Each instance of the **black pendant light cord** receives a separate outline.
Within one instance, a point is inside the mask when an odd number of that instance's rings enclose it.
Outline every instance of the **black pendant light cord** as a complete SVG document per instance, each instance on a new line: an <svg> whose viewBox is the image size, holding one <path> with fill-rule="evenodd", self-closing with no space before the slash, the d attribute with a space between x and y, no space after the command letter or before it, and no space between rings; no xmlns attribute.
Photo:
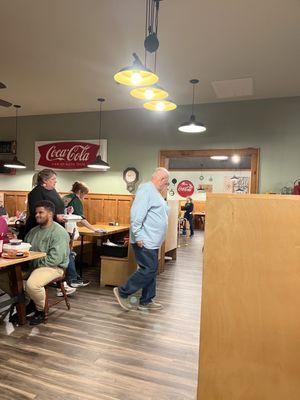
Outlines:
<svg viewBox="0 0 300 400"><path fill-rule="evenodd" d="M195 94L195 84L193 84L193 93L192 108L192 115L194 115L194 108Z"/></svg>
<svg viewBox="0 0 300 400"><path fill-rule="evenodd" d="M100 102L99 115L99 144L100 146L100 141L102 129L102 103L106 100L103 98L98 98L99 104Z"/></svg>
<svg viewBox="0 0 300 400"><path fill-rule="evenodd" d="M152 35L154 32L157 38L158 28L158 20L159 8L159 4L161 0L146 0L146 12L145 33L145 39L146 39L148 35ZM157 51L155 51L154 66L154 70L156 73L157 55ZM145 47L144 58L144 62L146 68L147 65L147 51Z"/></svg>
<svg viewBox="0 0 300 400"><path fill-rule="evenodd" d="M15 127L15 137L16 145L17 147L18 135L18 110L22 107L19 105L15 104L14 106L16 110L16 115L15 122L16 120Z"/></svg>
<svg viewBox="0 0 300 400"><path fill-rule="evenodd" d="M194 115L194 111L195 97L195 85L199 83L199 80L197 79L191 79L190 82L193 86L193 90L192 103L192 116Z"/></svg>

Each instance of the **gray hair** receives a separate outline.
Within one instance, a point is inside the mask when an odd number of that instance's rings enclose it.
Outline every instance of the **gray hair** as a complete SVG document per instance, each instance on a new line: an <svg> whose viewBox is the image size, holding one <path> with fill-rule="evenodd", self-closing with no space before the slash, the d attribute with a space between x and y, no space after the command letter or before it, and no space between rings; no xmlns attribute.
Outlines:
<svg viewBox="0 0 300 400"><path fill-rule="evenodd" d="M41 185L51 178L55 175L56 175L56 172L54 170L50 169L44 169L40 171L37 176L37 184L39 184Z"/></svg>
<svg viewBox="0 0 300 400"><path fill-rule="evenodd" d="M152 175L152 179L157 177L160 176L158 177L164 176L168 176L169 178L169 172L166 168L162 167L157 167L159 168L156 168Z"/></svg>

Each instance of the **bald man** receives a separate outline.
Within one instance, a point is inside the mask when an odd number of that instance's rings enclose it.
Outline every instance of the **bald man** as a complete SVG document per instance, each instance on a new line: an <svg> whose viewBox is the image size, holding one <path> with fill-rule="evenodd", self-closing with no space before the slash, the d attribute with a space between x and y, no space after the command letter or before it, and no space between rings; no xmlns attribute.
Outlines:
<svg viewBox="0 0 300 400"><path fill-rule="evenodd" d="M156 278L158 266L158 251L164 240L166 235L168 220L168 206L162 194L166 192L169 181L169 172L164 168L157 168L153 173L151 181L142 185L137 192L135 199L132 205L130 217L131 222L130 237L130 241L133 247L137 263L139 267L135 273L130 277L125 285L114 288L114 294L120 306L127 311L133 308L129 300L129 296L142 289L142 294L139 301L138 310L158 310L163 308L162 305L154 301L156 294Z"/></svg>

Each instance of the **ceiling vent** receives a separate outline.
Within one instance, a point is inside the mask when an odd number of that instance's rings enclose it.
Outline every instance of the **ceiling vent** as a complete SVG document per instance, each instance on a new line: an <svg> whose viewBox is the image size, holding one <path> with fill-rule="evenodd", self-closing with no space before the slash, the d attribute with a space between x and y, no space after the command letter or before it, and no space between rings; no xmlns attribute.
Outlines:
<svg viewBox="0 0 300 400"><path fill-rule="evenodd" d="M217 81L212 81L212 85L216 95L218 99L231 98L240 97L253 96L253 78L240 78L242 79L237 79Z"/></svg>

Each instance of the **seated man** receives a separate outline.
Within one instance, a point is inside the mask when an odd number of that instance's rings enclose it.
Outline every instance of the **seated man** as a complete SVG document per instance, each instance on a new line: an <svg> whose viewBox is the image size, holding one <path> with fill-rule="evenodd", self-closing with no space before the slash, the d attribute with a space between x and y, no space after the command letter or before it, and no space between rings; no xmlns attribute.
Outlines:
<svg viewBox="0 0 300 400"><path fill-rule="evenodd" d="M31 251L47 252L47 256L41 259L32 261L31 266L33 269L26 283L26 292L36 305L36 312L30 320L30 325L36 325L44 321L45 293L44 286L54 279L63 276L65 270L68 266L69 260L69 236L64 228L53 220L55 209L53 203L44 199L35 204L35 215L38 225L29 231L24 240L32 244Z"/></svg>

